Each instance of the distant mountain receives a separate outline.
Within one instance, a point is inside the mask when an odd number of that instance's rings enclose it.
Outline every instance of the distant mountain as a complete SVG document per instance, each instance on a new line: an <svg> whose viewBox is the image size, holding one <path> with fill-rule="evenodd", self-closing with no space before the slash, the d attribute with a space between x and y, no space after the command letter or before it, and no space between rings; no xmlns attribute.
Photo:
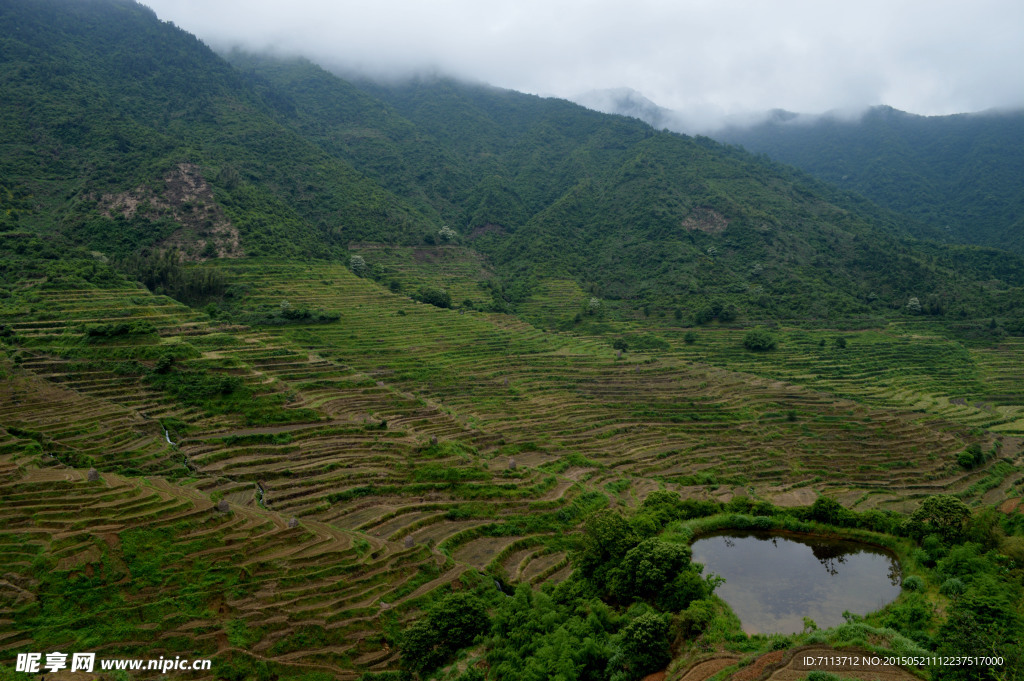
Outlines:
<svg viewBox="0 0 1024 681"><path fill-rule="evenodd" d="M709 140L654 130L638 121L599 115L567 102L440 79L385 85L367 82L357 84L456 155L475 181L461 203L467 209L455 222L469 244L489 254L505 273L572 278L597 295L626 301L630 306L691 310L719 299L751 316L841 316L878 313L901 306L912 290L949 301L932 309L964 305L951 280L985 262L984 269L1015 281L1018 258L914 242L907 235L937 236L934 232L785 167Z"/></svg>
<svg viewBox="0 0 1024 681"><path fill-rule="evenodd" d="M626 87L590 90L571 98L577 104L599 112L636 118L659 130L664 130L691 135L706 135L725 126L749 126L777 116L789 118L798 116L781 110L724 115L719 111L711 109L698 109L676 110L660 106L636 90Z"/></svg>
<svg viewBox="0 0 1024 681"><path fill-rule="evenodd" d="M347 259L351 243L432 244L444 224L455 231L457 241L488 256L502 282L495 305L516 304L543 278L572 279L596 297L617 301L624 315L636 311L727 309L747 319L893 315L915 297L934 313L1009 315L1019 295L1003 289L1024 284L1024 261L1006 254L915 241L928 230L792 169L711 140L656 130L639 120L602 114L569 102L438 78L395 83L349 82L307 61L237 54L218 56L202 43L130 0L10 0L0 14L0 86L6 97L0 112L0 172L3 178L4 228L32 229L93 250L116 261L159 250L179 249L192 259L261 255ZM964 283L991 280L998 284L979 288ZM625 92L640 110L648 105Z"/></svg>
<svg viewBox="0 0 1024 681"><path fill-rule="evenodd" d="M932 230L933 237L1003 248L1024 254L1024 143L1024 111L999 111L931 117L919 116L883 106L857 111L834 111L818 115L802 114L781 110L710 120L693 113L663 108L629 87L587 93L575 99L582 105L602 112L634 117L657 128L686 133L702 132L724 143L741 146L750 151L799 168L842 189L853 191Z"/></svg>
<svg viewBox="0 0 1024 681"><path fill-rule="evenodd" d="M684 133L680 113L660 106L647 98L637 91L626 87L608 89L588 91L573 98L573 101L587 108L605 113L622 115L639 119L658 129L668 129Z"/></svg>
<svg viewBox="0 0 1024 681"><path fill-rule="evenodd" d="M988 245L1024 253L1024 119L1024 110L927 117L917 116L886 107L875 107L856 117L829 114L814 116L776 113L770 119L753 126L731 126L712 133L715 138L798 167L840 187L860 193L880 205L942 229L958 241Z"/></svg>

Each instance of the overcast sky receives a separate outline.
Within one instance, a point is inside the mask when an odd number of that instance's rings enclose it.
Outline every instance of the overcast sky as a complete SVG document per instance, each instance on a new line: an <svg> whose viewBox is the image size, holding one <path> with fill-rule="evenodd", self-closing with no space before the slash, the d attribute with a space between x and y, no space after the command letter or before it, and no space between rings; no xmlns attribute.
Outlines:
<svg viewBox="0 0 1024 681"><path fill-rule="evenodd" d="M219 49L232 45L304 55L324 65L348 67L388 75L430 70L532 93L570 98L590 90L625 86L637 90L661 106L684 111L733 114L776 108L812 113L882 104L921 114L942 114L1024 106L1024 2L1017 0L843 0L525 0L494 2L473 0L141 0L159 14Z"/></svg>

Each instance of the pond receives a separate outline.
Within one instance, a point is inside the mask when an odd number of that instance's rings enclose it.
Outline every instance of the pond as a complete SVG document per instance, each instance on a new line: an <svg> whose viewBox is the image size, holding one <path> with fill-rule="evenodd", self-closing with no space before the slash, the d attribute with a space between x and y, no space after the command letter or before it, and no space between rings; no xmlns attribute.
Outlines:
<svg viewBox="0 0 1024 681"><path fill-rule="evenodd" d="M803 617L810 617L821 629L842 624L844 611L862 615L878 609L895 599L900 591L900 569L895 557L878 549L854 542L809 538L795 538L743 532L716 534L698 539L692 546L694 561L704 565L704 575L715 573L727 579L715 592L727 602L739 618L746 633L796 633L804 629Z"/></svg>

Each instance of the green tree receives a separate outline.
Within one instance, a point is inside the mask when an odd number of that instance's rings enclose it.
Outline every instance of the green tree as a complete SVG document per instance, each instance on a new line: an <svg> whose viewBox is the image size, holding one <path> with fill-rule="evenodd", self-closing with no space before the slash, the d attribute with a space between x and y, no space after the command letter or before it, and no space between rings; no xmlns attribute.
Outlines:
<svg viewBox="0 0 1024 681"><path fill-rule="evenodd" d="M638 543L638 538L628 521L619 513L609 510L605 510L591 515L584 524L581 547L576 556L576 563L583 577L590 579L593 583L607 588L607 577L609 572L615 568L628 551Z"/></svg>
<svg viewBox="0 0 1024 681"><path fill-rule="evenodd" d="M935 495L927 497L908 519L908 529L914 536L922 536L930 530L939 534L947 541L952 541L960 535L964 526L971 514L970 509L959 499L950 495Z"/></svg>
<svg viewBox="0 0 1024 681"><path fill-rule="evenodd" d="M811 519L828 524L842 526L848 524L853 517L851 513L836 500L830 497L824 496L819 496L812 505L810 511L810 515Z"/></svg>
<svg viewBox="0 0 1024 681"><path fill-rule="evenodd" d="M634 619L624 627L620 634L618 649L609 662L610 676L611 681L632 681L663 668L670 660L668 635L669 627L665 617L652 613L646 613Z"/></svg>
<svg viewBox="0 0 1024 681"><path fill-rule="evenodd" d="M770 333L762 329L753 329L744 336L743 345L749 350L757 352L762 352L771 350L776 347L776 340Z"/></svg>
<svg viewBox="0 0 1024 681"><path fill-rule="evenodd" d="M962 596L954 600L949 607L947 619L939 629L936 651L939 655L956 656L970 654L963 651L978 651L977 655L1004 656L1004 665L1000 668L976 666L943 666L936 669L933 677L939 681L998 681L1002 679L1019 679L1024 667L1024 650L1020 644L1024 634L1024 627L1014 601L1019 595L1019 589L1008 589L1006 583L984 575Z"/></svg>
<svg viewBox="0 0 1024 681"><path fill-rule="evenodd" d="M476 596L463 592L448 594L428 612L427 616L418 620L403 632L400 639L402 658L401 664L404 669L424 676L446 663L457 650L470 644L476 637L489 629L490 623L485 606Z"/></svg>
<svg viewBox="0 0 1024 681"><path fill-rule="evenodd" d="M674 519L681 517L683 505L683 501L678 493L666 490L655 490L644 499L637 514L647 516L653 520L656 527L661 528Z"/></svg>
<svg viewBox="0 0 1024 681"><path fill-rule="evenodd" d="M365 277L370 273L370 269L367 263L363 257L359 255L354 255L350 257L349 266L353 273L360 277Z"/></svg>
<svg viewBox="0 0 1024 681"><path fill-rule="evenodd" d="M433 305L442 308L450 308L452 304L452 299L450 293L444 289L423 287L420 288L416 297L419 301Z"/></svg>
<svg viewBox="0 0 1024 681"><path fill-rule="evenodd" d="M690 567L691 552L687 545L670 544L654 537L643 541L626 553L614 575L612 588L615 595L625 602L637 599L653 600L663 595L667 587L678 574Z"/></svg>

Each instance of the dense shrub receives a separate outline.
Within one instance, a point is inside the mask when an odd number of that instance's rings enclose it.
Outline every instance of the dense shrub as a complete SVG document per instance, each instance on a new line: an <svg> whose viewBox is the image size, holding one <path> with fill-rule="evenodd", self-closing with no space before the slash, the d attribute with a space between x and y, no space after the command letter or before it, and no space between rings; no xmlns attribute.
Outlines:
<svg viewBox="0 0 1024 681"><path fill-rule="evenodd" d="M771 334L764 330L758 329L750 330L744 337L743 342L744 347L749 350L759 352L768 351L774 349L777 343L775 338Z"/></svg>
<svg viewBox="0 0 1024 681"><path fill-rule="evenodd" d="M414 297L416 300L442 308L450 308L452 305L452 299L450 293L444 289L424 287L422 286Z"/></svg>
<svg viewBox="0 0 1024 681"><path fill-rule="evenodd" d="M966 586L959 578L951 577L943 582L939 589L940 593L948 597L955 597L964 593Z"/></svg>
<svg viewBox="0 0 1024 681"><path fill-rule="evenodd" d="M475 596L464 592L457 592L446 596L429 610L427 616L417 621L403 632L400 641L403 668L421 675L426 675L446 663L457 650L470 644L479 635L488 631L490 624L485 605Z"/></svg>
<svg viewBox="0 0 1024 681"><path fill-rule="evenodd" d="M625 602L636 600L646 600L673 611L684 609L691 602L705 597L709 590L691 562L691 552L688 546L668 543L652 538L642 542L628 551L622 559L619 568L613 572L612 590L616 597Z"/></svg>
<svg viewBox="0 0 1024 681"><path fill-rule="evenodd" d="M737 316L737 312L734 305L726 305L719 301L715 301L698 309L693 316L693 322L698 325L704 324L716 319L723 323L727 323L735 320Z"/></svg>
<svg viewBox="0 0 1024 681"><path fill-rule="evenodd" d="M919 576L910 576L903 580L902 586L906 591L921 591L924 587L924 581Z"/></svg>
<svg viewBox="0 0 1024 681"><path fill-rule="evenodd" d="M120 268L128 275L144 285L151 291L155 293L168 295L187 304L195 304L213 297L219 297L227 291L227 282L222 272L210 267L198 268L185 266L182 254L175 250L163 250L131 255L120 264Z"/></svg>
<svg viewBox="0 0 1024 681"><path fill-rule="evenodd" d="M663 668L671 658L667 639L668 631L668 623L665 617L652 613L646 613L633 620L623 628L620 637L619 649L609 662L609 667L612 671L610 678L613 681L631 681Z"/></svg>
<svg viewBox="0 0 1024 681"><path fill-rule="evenodd" d="M810 508L809 514L809 518L816 521L837 526L848 526L854 523L855 519L854 515L833 498L823 496L817 498Z"/></svg>
<svg viewBox="0 0 1024 681"><path fill-rule="evenodd" d="M246 323L256 326L277 326L291 324L316 324L333 323L340 319L340 313L318 310L312 310L294 307L284 302L278 306L256 311L243 318Z"/></svg>

